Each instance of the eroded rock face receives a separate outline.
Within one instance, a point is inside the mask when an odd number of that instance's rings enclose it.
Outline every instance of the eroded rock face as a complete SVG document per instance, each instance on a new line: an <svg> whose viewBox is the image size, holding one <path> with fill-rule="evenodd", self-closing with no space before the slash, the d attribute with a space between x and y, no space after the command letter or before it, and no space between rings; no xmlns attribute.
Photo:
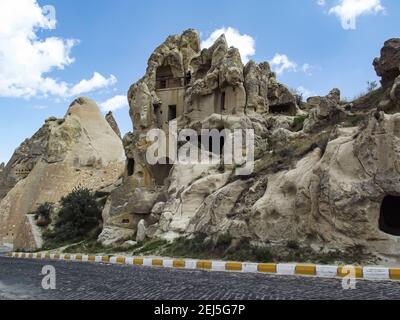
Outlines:
<svg viewBox="0 0 400 320"><path fill-rule="evenodd" d="M48 145L49 133L52 127L58 125L58 123L63 121L55 118L49 118L45 123L30 139L26 139L15 151L7 165L2 164L3 166L0 175L0 200L20 181L27 177L42 155L44 155Z"/></svg>
<svg viewBox="0 0 400 320"><path fill-rule="evenodd" d="M47 202L55 203L78 186L89 188L94 191L113 184L123 173L125 161L125 155L121 141L108 124L93 101L86 98L79 98L71 104L64 119L49 119L43 127L30 139L24 142L7 165L8 179L12 178L14 172L23 166L28 169L25 173L13 181L14 185L0 203L0 243L13 243L15 248L35 249L41 246L41 233L32 216L26 214L35 210L38 205Z"/></svg>
<svg viewBox="0 0 400 320"><path fill-rule="evenodd" d="M385 42L384 46L381 51L381 55L380 58L376 58L373 63L376 72L378 76L382 77L382 85L385 86L392 83L400 74L400 38L395 38L389 40Z"/></svg>
<svg viewBox="0 0 400 320"><path fill-rule="evenodd" d="M128 95L131 117L135 131L126 135L123 140L126 155L128 159L123 185L111 194L108 205L103 213L105 225L137 231L137 224L143 219L151 235L159 235L163 229L173 237L185 232L200 206L208 195L203 194L223 187L234 167L205 166L199 165L195 168L191 165L167 164L150 165L146 159L146 152L152 143L146 136L149 130L157 128L164 130L168 136L174 134L172 130L191 129L199 133L204 129L222 131L226 129L252 129L255 133L255 156L259 157L266 151L268 134L267 121L264 117L273 107L273 114L284 114L292 117L299 111L293 94L284 86L277 81L267 62L258 64L251 61L244 67L238 49L229 47L223 34L211 47L201 50L198 32L190 29L179 35L168 37L165 42L156 49L149 59L146 75L130 88ZM154 206L161 202L165 204L162 212L154 214ZM217 179L207 178L201 181L200 173ZM197 147L205 152L204 148L196 141ZM182 184L175 184L183 179L188 181ZM176 197L183 197L178 202ZM102 235L99 240L104 243ZM163 225L158 229L159 222ZM222 169L225 173L217 172Z"/></svg>
<svg viewBox="0 0 400 320"><path fill-rule="evenodd" d="M309 133L327 126L338 123L343 116L344 110L339 106L340 100L340 89L334 88L326 97L310 97L307 102L312 108L309 115L308 119L304 122L304 132Z"/></svg>
<svg viewBox="0 0 400 320"><path fill-rule="evenodd" d="M257 64L251 61L243 67L238 50L228 47L225 37L221 36L212 47L200 51L198 33L189 29L183 35L169 37L151 56L145 76L130 88L129 94L130 112L135 131L126 135L123 140L127 161L123 183L111 193L103 213L105 227L99 241L106 245L131 239L141 240L156 238L171 240L184 236L203 234L213 237L222 234L229 234L236 239L250 239L256 242L278 244L293 240L326 250L362 246L375 253L390 255L399 261L397 238L382 229L382 204L385 197L400 197L399 162L400 114L389 115L379 111L379 101L371 114L362 114L367 119L355 127L344 127L346 117L355 117L341 106L340 89L333 89L327 96L310 98L307 103L310 111L300 111L295 97L286 87L279 83L267 63ZM251 174L239 177L235 173L240 164L225 165L221 160L211 164L177 163L149 165L145 154L151 144L146 135L149 129L160 128L172 135L175 130L190 128L198 133L205 129L254 129L255 168ZM394 40L382 53L382 58L375 63L383 77L392 81L390 96L391 101L398 101L399 84L390 66L396 57ZM202 154L211 152L197 141L193 143ZM313 141L325 133L324 144ZM298 126L299 118L306 118L303 127ZM311 142L307 149L301 144ZM301 154L296 153L296 148L303 150Z"/></svg>
<svg viewBox="0 0 400 320"><path fill-rule="evenodd" d="M115 133L120 137L121 137L121 133L117 123L111 111L107 113L105 117L106 120L109 124Z"/></svg>

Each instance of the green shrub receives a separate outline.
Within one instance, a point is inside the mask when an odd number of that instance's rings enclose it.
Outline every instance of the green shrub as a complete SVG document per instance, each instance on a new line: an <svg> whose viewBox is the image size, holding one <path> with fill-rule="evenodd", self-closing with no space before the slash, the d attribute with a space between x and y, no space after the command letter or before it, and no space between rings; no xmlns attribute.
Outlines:
<svg viewBox="0 0 400 320"><path fill-rule="evenodd" d="M98 236L94 232L101 224L101 209L96 200L95 196L88 189L82 188L75 188L68 196L61 198L61 207L55 225L54 230L45 232L44 237L47 243L54 244L58 244L70 242L77 242L86 239Z"/></svg>
<svg viewBox="0 0 400 320"><path fill-rule="evenodd" d="M308 115L299 115L301 116L296 116L294 119L292 127L294 131L299 131L303 129L304 123L305 121L308 117Z"/></svg>
<svg viewBox="0 0 400 320"><path fill-rule="evenodd" d="M40 205L39 205L35 212L30 213L33 214L36 221L37 221L36 224L41 227L45 227L49 225L51 223L51 219L50 217L51 213L53 210L54 204L52 203L46 202Z"/></svg>

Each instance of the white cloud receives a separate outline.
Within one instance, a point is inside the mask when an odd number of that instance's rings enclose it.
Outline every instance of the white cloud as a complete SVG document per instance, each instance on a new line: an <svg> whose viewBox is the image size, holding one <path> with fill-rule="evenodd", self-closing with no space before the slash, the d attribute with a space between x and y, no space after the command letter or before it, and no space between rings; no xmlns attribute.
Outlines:
<svg viewBox="0 0 400 320"><path fill-rule="evenodd" d="M310 76L312 75L312 72L311 72L314 68L314 66L313 66L308 63L304 63L302 66L302 71L306 74Z"/></svg>
<svg viewBox="0 0 400 320"><path fill-rule="evenodd" d="M224 27L214 31L206 40L202 41L201 46L203 48L207 48L211 47L214 43L221 35L225 34L226 39L229 46L236 47L239 51L241 55L243 62L246 63L250 60L251 57L255 55L256 49L255 42L254 38L249 35L244 34L240 34L238 30L231 27L226 28Z"/></svg>
<svg viewBox="0 0 400 320"><path fill-rule="evenodd" d="M309 90L302 86L301 86L296 89L298 93L302 95L304 99L306 99L313 96L316 96L316 93L310 90Z"/></svg>
<svg viewBox="0 0 400 320"><path fill-rule="evenodd" d="M78 94L114 84L116 80L114 76L106 78L97 73L89 80L83 80L75 86L60 80L52 78L49 74L55 70L62 70L73 63L74 59L71 55L71 50L79 41L72 39L63 39L55 37L40 38L36 35L42 29L56 29L55 10L47 10L54 7L40 7L36 0L0 0L0 96L13 97L22 97L49 96L68 97Z"/></svg>
<svg viewBox="0 0 400 320"><path fill-rule="evenodd" d="M73 96L79 95L85 93L98 89L114 85L117 81L116 77L112 75L108 78L106 78L100 74L96 72L95 71L92 78L88 80L82 80L77 84L70 89L70 95Z"/></svg>
<svg viewBox="0 0 400 320"><path fill-rule="evenodd" d="M385 10L381 3L381 0L339 0L339 4L329 10L329 14L334 14L340 19L342 26L345 30L352 30L356 29L356 22L358 17L362 15L378 14L384 12Z"/></svg>
<svg viewBox="0 0 400 320"><path fill-rule="evenodd" d="M324 0L316 0L318 5L321 6L325 6L326 5L326 1Z"/></svg>
<svg viewBox="0 0 400 320"><path fill-rule="evenodd" d="M117 95L100 104L100 107L103 112L114 111L123 108L128 107L128 104L127 97L123 95Z"/></svg>
<svg viewBox="0 0 400 320"><path fill-rule="evenodd" d="M277 53L279 54L275 54L275 55L269 63L270 63L271 69L279 75L280 75L285 72L296 72L297 70L297 64L293 61L290 60L287 55Z"/></svg>

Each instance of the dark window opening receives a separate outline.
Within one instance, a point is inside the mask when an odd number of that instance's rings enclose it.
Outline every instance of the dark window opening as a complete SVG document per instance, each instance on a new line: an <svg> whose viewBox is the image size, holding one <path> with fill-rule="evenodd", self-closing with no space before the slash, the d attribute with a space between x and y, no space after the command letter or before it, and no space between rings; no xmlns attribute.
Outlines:
<svg viewBox="0 0 400 320"><path fill-rule="evenodd" d="M161 79L160 81L159 79L159 84L158 89L163 89L167 88L167 81L165 79Z"/></svg>
<svg viewBox="0 0 400 320"><path fill-rule="evenodd" d="M170 105L168 108L168 121L171 121L177 118L177 106L175 105Z"/></svg>
<svg viewBox="0 0 400 320"><path fill-rule="evenodd" d="M135 163L134 159L128 159L127 164L127 168L128 176L133 176L135 168Z"/></svg>
<svg viewBox="0 0 400 320"><path fill-rule="evenodd" d="M396 236L400 236L400 197L390 196L384 197L381 207L379 225L380 230L388 234Z"/></svg>
<svg viewBox="0 0 400 320"><path fill-rule="evenodd" d="M161 106L157 104L158 105L154 105L154 112L156 119L156 121L158 128L161 128L162 124L162 113Z"/></svg>
<svg viewBox="0 0 400 320"><path fill-rule="evenodd" d="M128 219L123 219L122 222L122 224L129 224L130 222L130 220Z"/></svg>
<svg viewBox="0 0 400 320"><path fill-rule="evenodd" d="M289 104L282 104L278 105L270 106L270 113L275 114L282 114L293 115L293 113L295 113L294 107L292 104L288 103Z"/></svg>
<svg viewBox="0 0 400 320"><path fill-rule="evenodd" d="M151 166L151 172L157 186L165 186L166 182L165 180L168 178L173 167L172 161L170 159L166 158L167 159L162 159L160 162L155 165Z"/></svg>
<svg viewBox="0 0 400 320"><path fill-rule="evenodd" d="M186 74L185 77L185 86L187 86L191 84L192 76L190 69Z"/></svg>
<svg viewBox="0 0 400 320"><path fill-rule="evenodd" d="M224 91L221 95L221 110L226 110L225 106L226 98L226 94Z"/></svg>
<svg viewBox="0 0 400 320"><path fill-rule="evenodd" d="M175 77L172 71L170 66L162 66L157 69L156 76L156 89L160 89L177 88L182 87L185 77Z"/></svg>

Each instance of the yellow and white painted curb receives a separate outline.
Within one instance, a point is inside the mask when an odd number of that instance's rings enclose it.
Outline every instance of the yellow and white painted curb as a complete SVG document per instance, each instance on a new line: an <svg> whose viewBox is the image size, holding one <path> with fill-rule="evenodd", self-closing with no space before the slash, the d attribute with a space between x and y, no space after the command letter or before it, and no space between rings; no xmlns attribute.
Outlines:
<svg viewBox="0 0 400 320"><path fill-rule="evenodd" d="M342 278L348 276L352 267L355 278L370 280L400 280L400 268L374 267L346 266L334 266L307 264L291 264L257 263L227 262L218 261L179 259L152 258L136 257L114 256L98 256L92 255L70 254L37 253L9 253L8 256L14 258L73 261L127 265L183 269L217 271L223 271L249 273L258 273L282 275L303 276L311 276L323 278Z"/></svg>

